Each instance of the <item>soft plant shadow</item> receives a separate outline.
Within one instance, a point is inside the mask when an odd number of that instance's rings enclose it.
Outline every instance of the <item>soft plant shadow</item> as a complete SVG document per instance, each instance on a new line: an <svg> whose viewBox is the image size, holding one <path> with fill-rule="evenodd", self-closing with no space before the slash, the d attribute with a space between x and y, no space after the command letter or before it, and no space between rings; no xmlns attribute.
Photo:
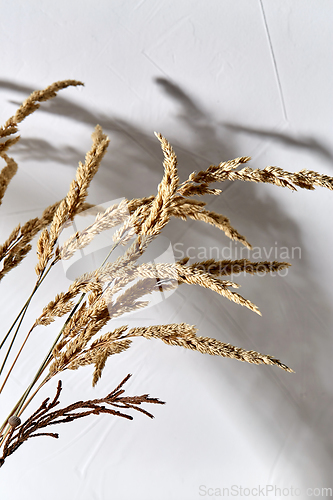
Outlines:
<svg viewBox="0 0 333 500"><path fill-rule="evenodd" d="M232 123L226 123L225 121L224 126L235 133L244 133L250 135L259 137L265 140L269 140L271 139L284 145L296 148L300 148L309 151L322 155L326 160L333 161L333 153L331 149L327 147L324 143L315 137L303 135L293 135L281 132L265 130L253 127L245 127L241 125Z"/></svg>

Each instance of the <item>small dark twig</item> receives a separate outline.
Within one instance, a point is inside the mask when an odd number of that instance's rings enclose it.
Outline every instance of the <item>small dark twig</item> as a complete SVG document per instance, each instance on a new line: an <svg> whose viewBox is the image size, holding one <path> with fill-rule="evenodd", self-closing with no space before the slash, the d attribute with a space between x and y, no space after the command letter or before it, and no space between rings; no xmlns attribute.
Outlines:
<svg viewBox="0 0 333 500"><path fill-rule="evenodd" d="M47 436L55 438L59 437L58 433L44 432L40 432L36 433L37 430L43 429L48 426L72 421L92 414L97 415L104 413L122 417L130 420L134 420L132 416L109 407L104 406L103 404L123 409L132 409L143 413L151 418L154 418L152 414L139 406L143 403L166 404L155 398L151 398L146 394L139 396L130 396L122 397L121 395L126 391L122 388L131 376L129 373L118 386L104 398L85 401L79 401L59 410L51 411L60 403L59 399L62 388L62 381L58 382L57 390L54 399L50 402L50 398L45 399L38 409L23 423L15 428L11 428L4 443L3 454L0 460L0 468L4 463L6 458L19 448L26 441L32 437ZM78 409L85 410L79 412Z"/></svg>

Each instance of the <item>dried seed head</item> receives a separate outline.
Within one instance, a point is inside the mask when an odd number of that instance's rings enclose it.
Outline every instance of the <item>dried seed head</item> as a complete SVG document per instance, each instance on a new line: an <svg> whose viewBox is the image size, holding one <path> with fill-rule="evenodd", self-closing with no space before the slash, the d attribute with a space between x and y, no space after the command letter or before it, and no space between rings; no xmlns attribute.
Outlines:
<svg viewBox="0 0 333 500"><path fill-rule="evenodd" d="M8 420L9 425L14 428L20 425L21 424L21 420L18 416L12 415Z"/></svg>

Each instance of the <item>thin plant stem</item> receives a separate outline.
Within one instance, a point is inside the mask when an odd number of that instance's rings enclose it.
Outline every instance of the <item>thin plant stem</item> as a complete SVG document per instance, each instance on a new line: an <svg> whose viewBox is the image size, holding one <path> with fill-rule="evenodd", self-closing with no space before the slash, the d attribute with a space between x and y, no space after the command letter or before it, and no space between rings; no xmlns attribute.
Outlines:
<svg viewBox="0 0 333 500"><path fill-rule="evenodd" d="M40 278L37 282L31 294L25 304L20 313L17 317L9 331L6 336L3 342L7 339L8 335L21 315L21 318L18 325L10 345L8 349L0 370L0 376L2 373L9 355L18 333L20 327L22 323L27 310L34 295L43 281L46 277L55 263L57 261L53 261L45 273ZM1 393L10 373L12 370L32 330L32 328L28 334L21 347L7 375L0 390L0 395ZM2 343L0 347L4 344Z"/></svg>
<svg viewBox="0 0 333 500"><path fill-rule="evenodd" d="M31 293L21 310L18 314L11 326L6 335L3 339L0 345L0 349L2 348L7 339L15 325L20 318L22 314L25 314L26 310L30 303L34 294L35 294L40 285L47 275L51 268L55 263L57 261L54 261L50 266L46 273L42 273L40 277L37 281Z"/></svg>
<svg viewBox="0 0 333 500"><path fill-rule="evenodd" d="M23 237L23 235L21 235L9 245L6 251L3 256L0 260L1 261L5 258L9 251L13 249L12 248L18 244Z"/></svg>
<svg viewBox="0 0 333 500"><path fill-rule="evenodd" d="M7 339L15 325L20 318L20 317L29 304L32 298L32 297L36 290L36 284L33 290L33 291L25 303L21 310L18 314L7 333L3 339L0 345L0 349L2 348Z"/></svg>
<svg viewBox="0 0 333 500"><path fill-rule="evenodd" d="M80 299L71 312L71 313L64 324L53 344L50 350L44 359L38 370L35 375L33 380L28 387L14 407L9 415L1 427L0 432L5 428L7 422L9 417L13 415L17 415L23 405L31 390L35 384L46 367L51 357L52 352L55 346L60 338L62 333L73 315L82 301L85 294L82 294ZM0 444L1 447L2 440Z"/></svg>
<svg viewBox="0 0 333 500"><path fill-rule="evenodd" d="M83 300L87 293L83 293L80 298L76 305L75 305L60 331L53 344L34 377L33 381L31 383L21 397L12 410L10 414L4 422L0 429L0 433L3 431L10 416L15 415L21 414L26 407L30 402L35 395L44 384L49 380L47 376L40 386L37 389L26 404L24 404L31 390L49 363L51 359L53 350L60 338L65 328L72 317ZM119 245L126 234L126 232L121 239L114 243L98 270L101 269L117 246ZM2 444L8 432L8 428L1 440L0 445ZM24 342L25 343L32 330L31 328ZM49 272L50 268L55 263L52 263L49 268L47 272ZM6 381L8 377L7 374ZM1 393L2 387L0 391ZM20 351L22 350L23 346ZM18 356L15 361L17 360Z"/></svg>

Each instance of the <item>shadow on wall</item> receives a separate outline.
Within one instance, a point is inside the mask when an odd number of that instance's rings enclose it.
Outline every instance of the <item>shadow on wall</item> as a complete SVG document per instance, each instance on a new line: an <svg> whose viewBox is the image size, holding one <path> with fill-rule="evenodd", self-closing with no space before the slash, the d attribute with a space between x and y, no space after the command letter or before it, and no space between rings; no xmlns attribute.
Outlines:
<svg viewBox="0 0 333 500"><path fill-rule="evenodd" d="M235 323L228 310L228 304L223 302L224 321L230 328L228 339L220 338L245 348L278 355L282 361L285 353L293 367L298 366L297 374L287 378L276 369L262 371L255 367L246 371L247 381L240 374L239 363L234 362L233 377L228 383L234 384L237 393L248 399L251 404L248 411L256 412L256 408L269 408L269 413L279 417L279 431L275 430L263 414L258 417L276 439L276 450L286 453L284 436L289 436L289 444L308 456L312 469L319 468L324 487L330 484L333 458L333 435L331 428L332 398L322 380L324 367L330 373L326 355L330 305L324 292L309 272L309 261L299 228L284 207L266 193L265 198L258 193L263 187L248 183L227 183L223 187L223 196L213 199L214 210L230 217L231 223L256 246L260 234L260 245L270 247L278 236L280 245L288 247L302 247L302 260L295 260L286 286L280 281L278 287L283 314L274 316L274 320L255 318L249 319L251 312L241 310ZM103 163L103 182L112 181L113 194L129 198L153 194L162 175L160 146L154 136L148 137L138 128L117 117L111 118L99 112L93 112L60 96L42 105L39 112L59 115L71 120L91 125L92 130L98 122L108 134L112 133L114 142L112 152ZM177 117L177 125L191 132L193 142L182 147L173 136L168 138L178 154L180 176L183 181L194 170L206 168L210 162L239 157L235 145L235 134L239 132L256 135L263 139L270 139L295 148L311 150L332 161L333 155L321 142L309 137L298 137L230 124L218 125L178 86L165 79L160 78L155 81L165 93L179 104L180 111ZM45 140L21 138L14 152L19 158L45 162L49 160L75 165L85 153L68 145L60 150ZM194 227L204 240L214 237L222 244L229 245L227 238L216 229L191 221L185 229ZM202 292L201 307L215 309L217 317L221 312L221 296L212 301ZM263 285L260 278L246 278L243 294L251 300L251 292ZM28 95L34 88L0 80L0 87ZM305 432L309 439L302 445L296 442ZM237 203L241 208L234 216L229 207ZM308 477L309 468L299 472L304 482ZM219 379L224 370L222 361L218 366ZM294 436L290 437L290 429L296 429ZM271 288L277 284L272 278ZM278 333L268 334L271 329ZM315 307L311 305L316 296ZM294 306L288 306L294 300ZM292 460L298 460L293 454Z"/></svg>

